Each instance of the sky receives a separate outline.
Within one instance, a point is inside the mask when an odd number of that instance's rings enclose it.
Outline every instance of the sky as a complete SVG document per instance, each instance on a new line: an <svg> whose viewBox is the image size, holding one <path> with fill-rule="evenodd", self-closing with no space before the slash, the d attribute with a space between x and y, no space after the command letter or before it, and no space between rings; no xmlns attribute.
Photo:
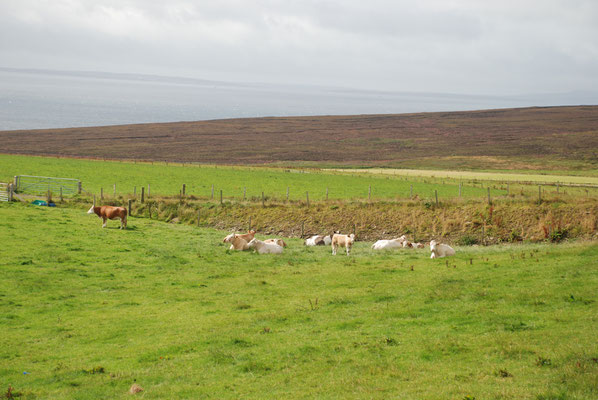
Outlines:
<svg viewBox="0 0 598 400"><path fill-rule="evenodd" d="M139 73L241 82L335 86L360 89L414 92L503 95L589 91L598 88L598 1L593 0L215 0L0 0L0 67Z"/></svg>

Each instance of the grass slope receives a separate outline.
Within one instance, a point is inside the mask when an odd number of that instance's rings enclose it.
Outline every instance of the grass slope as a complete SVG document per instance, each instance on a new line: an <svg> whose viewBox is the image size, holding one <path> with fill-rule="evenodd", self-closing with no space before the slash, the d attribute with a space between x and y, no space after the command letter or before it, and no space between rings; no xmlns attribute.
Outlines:
<svg viewBox="0 0 598 400"><path fill-rule="evenodd" d="M372 198L384 198L409 197L412 184L414 193L422 197L432 198L436 189L440 198L458 196L458 183L454 181L446 184L426 183L420 180L408 181L381 176L358 175L354 176L327 173L298 173L280 169L219 167L207 166L156 165L141 163L136 164L128 162L99 161L22 156L0 155L0 180L11 182L14 175L31 175L76 178L82 180L84 190L98 194L103 186L106 195L113 194L113 184L117 184L117 193L132 193L136 185L139 194L142 186L151 185L151 193L166 195L178 194L184 184L186 184L186 194L206 197L211 196L211 189L214 184L216 199L222 189L224 197L241 199L245 187L247 198L261 198L262 191L268 197L285 199L287 187L290 187L289 199L304 199L308 191L311 200L324 199L328 187L330 199L367 198L370 184L372 188ZM464 197L481 197L486 195L486 188L466 186L462 193ZM494 189L494 195L505 194L504 190Z"/></svg>
<svg viewBox="0 0 598 400"><path fill-rule="evenodd" d="M102 230L98 219L77 210L28 206L20 204L0 204L0 268L4 282L0 288L0 384L25 398L128 399L127 389L135 382L144 387L143 398L244 398L561 399L586 399L598 397L598 313L596 289L598 282L598 245L590 243L473 248L458 248L458 256L449 260L430 260L428 251L372 254L368 243L357 243L352 256L330 256L328 248L304 248L299 240L289 240L289 248L280 257L231 252L221 242L223 232L132 218L127 231L117 230L115 221Z"/></svg>
<svg viewBox="0 0 598 400"><path fill-rule="evenodd" d="M263 163L333 165L374 165L417 168L446 169L598 169L598 132L596 126L598 106L527 108L455 112L420 113L416 114L303 117L240 119L82 128L0 132L3 152L17 154L37 154L107 158L182 161L222 164L259 164Z"/></svg>

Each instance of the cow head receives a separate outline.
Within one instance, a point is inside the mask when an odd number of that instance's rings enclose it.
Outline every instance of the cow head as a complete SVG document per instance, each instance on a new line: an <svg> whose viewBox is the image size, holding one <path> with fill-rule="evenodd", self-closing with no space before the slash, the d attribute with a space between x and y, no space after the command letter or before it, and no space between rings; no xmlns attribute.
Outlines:
<svg viewBox="0 0 598 400"><path fill-rule="evenodd" d="M433 239L430 243L430 249L433 253L436 250L437 242L434 240Z"/></svg>
<svg viewBox="0 0 598 400"><path fill-rule="evenodd" d="M93 204L89 210L88 210L87 214L92 214L96 211L94 211L94 207Z"/></svg>

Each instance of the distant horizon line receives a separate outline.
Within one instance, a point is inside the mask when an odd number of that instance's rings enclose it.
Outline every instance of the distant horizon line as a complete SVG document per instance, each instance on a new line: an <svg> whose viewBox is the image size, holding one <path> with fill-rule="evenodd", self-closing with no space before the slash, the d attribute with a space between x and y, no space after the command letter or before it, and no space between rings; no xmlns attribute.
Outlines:
<svg viewBox="0 0 598 400"><path fill-rule="evenodd" d="M268 87L273 88L316 89L337 92L350 92L367 94L390 95L406 95L422 97L430 96L495 99L518 99L539 96L558 96L578 94L583 95L594 94L598 95L598 91L582 90L574 90L562 92L556 92L508 94L480 94L445 92L421 91L406 91L356 88L346 86L329 86L314 84L284 84L280 83L215 80L181 76L130 72L114 72L94 70L72 70L44 68L5 67L0 65L0 71L18 73L40 74L56 76L65 76L98 79L125 80L141 82L158 82L180 84L191 84L205 86L211 86L261 88Z"/></svg>

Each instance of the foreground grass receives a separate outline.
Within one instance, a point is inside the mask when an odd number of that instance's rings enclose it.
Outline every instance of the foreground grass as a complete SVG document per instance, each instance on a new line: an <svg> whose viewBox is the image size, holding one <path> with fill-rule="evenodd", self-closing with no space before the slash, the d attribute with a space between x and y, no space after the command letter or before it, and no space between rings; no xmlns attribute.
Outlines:
<svg viewBox="0 0 598 400"><path fill-rule="evenodd" d="M598 313L596 289L598 282L598 245L591 243L474 248L458 248L458 256L448 260L430 260L428 251L372 254L368 243L357 243L351 257L330 255L328 248L304 248L300 240L289 240L289 247L281 257L229 252L221 241L223 232L132 218L127 231L117 230L115 221L102 231L99 220L78 210L2 204L0 208L0 268L4 282L0 288L0 383L4 392L10 384L22 398L125 398L133 382L144 387L143 398L265 398L540 399L585 399L598 397Z"/></svg>

